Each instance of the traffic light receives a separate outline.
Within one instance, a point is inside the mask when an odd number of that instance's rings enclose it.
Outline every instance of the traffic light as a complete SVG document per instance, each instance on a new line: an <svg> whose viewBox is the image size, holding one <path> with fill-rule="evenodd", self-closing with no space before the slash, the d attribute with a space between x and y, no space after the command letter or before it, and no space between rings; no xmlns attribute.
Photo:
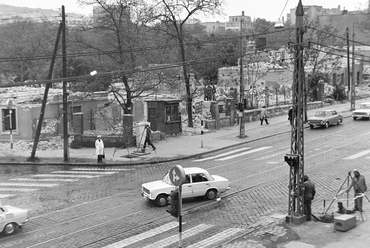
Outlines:
<svg viewBox="0 0 370 248"><path fill-rule="evenodd" d="M172 216L177 218L179 214L178 205L179 203L178 190L174 190L176 191L171 191L171 192L168 197L169 206L168 207L166 211L172 215Z"/></svg>
<svg viewBox="0 0 370 248"><path fill-rule="evenodd" d="M299 155L293 154L286 154L284 157L285 162L287 162L289 166L290 166L294 167L299 166Z"/></svg>

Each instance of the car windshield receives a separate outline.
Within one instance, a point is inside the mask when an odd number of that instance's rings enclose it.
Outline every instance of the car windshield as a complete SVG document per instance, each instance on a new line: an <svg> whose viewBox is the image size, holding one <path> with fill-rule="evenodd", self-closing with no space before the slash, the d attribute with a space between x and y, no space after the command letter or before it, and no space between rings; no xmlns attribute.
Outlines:
<svg viewBox="0 0 370 248"><path fill-rule="evenodd" d="M325 117L326 116L326 112L322 111L317 111L315 114L316 117Z"/></svg>
<svg viewBox="0 0 370 248"><path fill-rule="evenodd" d="M163 178L162 181L168 184L173 185L170 179L169 175L169 171L168 171Z"/></svg>
<svg viewBox="0 0 370 248"><path fill-rule="evenodd" d="M370 105L368 104L360 104L360 107L358 108L365 109L370 109Z"/></svg>

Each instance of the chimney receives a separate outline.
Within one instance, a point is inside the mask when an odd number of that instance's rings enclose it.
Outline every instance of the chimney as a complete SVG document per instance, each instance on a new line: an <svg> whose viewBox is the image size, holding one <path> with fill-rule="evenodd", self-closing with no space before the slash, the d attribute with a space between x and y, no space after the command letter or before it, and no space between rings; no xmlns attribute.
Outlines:
<svg viewBox="0 0 370 248"><path fill-rule="evenodd" d="M242 16L244 16L244 11L242 11Z"/></svg>
<svg viewBox="0 0 370 248"><path fill-rule="evenodd" d="M341 8L340 4L339 6L338 4L338 10L342 9Z"/></svg>

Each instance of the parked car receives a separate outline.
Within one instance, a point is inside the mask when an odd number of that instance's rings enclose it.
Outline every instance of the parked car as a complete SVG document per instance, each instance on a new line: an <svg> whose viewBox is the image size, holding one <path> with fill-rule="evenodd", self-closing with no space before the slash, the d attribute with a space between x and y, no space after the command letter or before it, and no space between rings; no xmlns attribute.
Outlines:
<svg viewBox="0 0 370 248"><path fill-rule="evenodd" d="M210 175L209 172L204 169L197 167L191 167L187 168L184 168L186 179L182 186L182 198L190 198L194 197L205 196L209 200L215 199L218 195L230 189L230 184L229 180L220 176L216 175ZM160 180L142 184L141 193L143 197L155 202L156 206L165 206L169 203L167 199L171 191L175 190L176 186L171 183L168 171L165 175L162 180Z"/></svg>
<svg viewBox="0 0 370 248"><path fill-rule="evenodd" d="M19 208L9 205L0 205L0 228L1 232L5 235L9 235L14 234L17 230L17 228L22 228L24 224L28 221L28 210L23 209Z"/></svg>
<svg viewBox="0 0 370 248"><path fill-rule="evenodd" d="M370 119L370 102L364 102L359 105L357 109L355 109L352 113L353 120L361 119L365 118L366 119Z"/></svg>
<svg viewBox="0 0 370 248"><path fill-rule="evenodd" d="M316 111L315 115L311 117L308 118L308 123L311 129L317 126L322 127L328 128L330 125L334 125L335 124L340 125L343 121L343 116L335 110L319 110L321 111Z"/></svg>

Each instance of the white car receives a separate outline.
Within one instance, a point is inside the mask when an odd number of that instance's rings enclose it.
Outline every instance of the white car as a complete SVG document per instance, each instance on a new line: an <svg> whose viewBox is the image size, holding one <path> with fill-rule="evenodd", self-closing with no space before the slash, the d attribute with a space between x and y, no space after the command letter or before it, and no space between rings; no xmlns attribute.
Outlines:
<svg viewBox="0 0 370 248"><path fill-rule="evenodd" d="M358 119L367 118L365 119L370 119L370 102L364 102L359 105L357 109L355 109L352 113L352 117L354 120Z"/></svg>
<svg viewBox="0 0 370 248"><path fill-rule="evenodd" d="M1 232L5 235L10 235L15 233L17 229L18 228L22 228L22 227L28 220L28 210L23 209L19 208L9 205L0 205L0 228Z"/></svg>
<svg viewBox="0 0 370 248"><path fill-rule="evenodd" d="M230 189L230 184L229 180L220 176L216 175L210 175L208 171L198 167L190 167L188 168L184 168L186 179L182 186L182 198L189 198L194 197L205 196L209 200L215 199L218 195ZM171 182L168 171L161 181L160 180L142 184L141 191L142 196L150 200L155 201L157 206L166 206L168 202L167 198L171 192L177 188Z"/></svg>

